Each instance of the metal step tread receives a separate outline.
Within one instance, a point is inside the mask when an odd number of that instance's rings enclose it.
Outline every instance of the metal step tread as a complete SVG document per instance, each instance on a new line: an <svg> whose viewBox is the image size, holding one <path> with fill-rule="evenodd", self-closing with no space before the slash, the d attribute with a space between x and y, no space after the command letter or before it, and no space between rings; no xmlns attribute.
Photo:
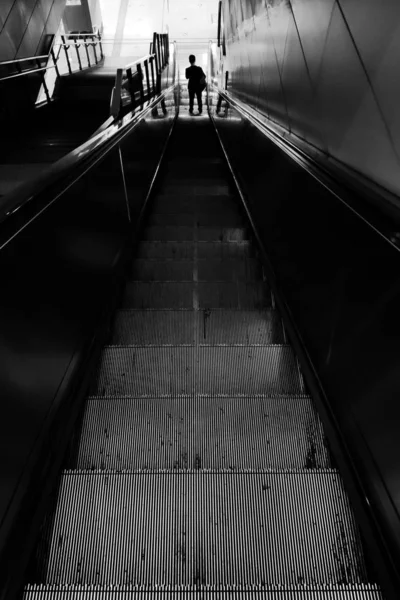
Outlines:
<svg viewBox="0 0 400 600"><path fill-rule="evenodd" d="M189 193L182 194L172 193L166 193L163 188L154 198L151 205L153 211L157 213L195 212L218 212L229 211L233 208L237 209L240 205L235 196L227 194L222 194L217 191L211 193L194 195Z"/></svg>
<svg viewBox="0 0 400 600"><path fill-rule="evenodd" d="M127 280L121 308L150 308L165 309L169 308L212 309L218 308L229 309L238 308L242 309L265 308L272 306L272 300L271 291L267 283L263 281L228 281L216 282L172 281L168 282L146 281L133 281Z"/></svg>
<svg viewBox="0 0 400 600"><path fill-rule="evenodd" d="M285 584L312 583L361 583L367 580L358 531L339 475L333 470L312 471L291 469L280 471L241 471L175 470L151 472L65 471L62 476L49 549L46 583L98 583L191 584L195 582L211 585L228 583L245 584L278 583Z"/></svg>
<svg viewBox="0 0 400 600"><path fill-rule="evenodd" d="M124 347L120 346L104 347L97 370L92 382L89 394L99 396L173 396L183 394L241 395L246 396L258 394L279 395L304 394L304 386L297 360L290 346L284 345L269 345L265 346L208 346L188 347L184 346L170 347L162 346Z"/></svg>
<svg viewBox="0 0 400 600"><path fill-rule="evenodd" d="M138 246L136 256L138 258L183 260L194 259L195 253L198 259L207 259L244 258L253 257L257 254L257 250L253 243L249 240L238 242L223 242L219 241L209 242L187 242L142 241Z"/></svg>
<svg viewBox="0 0 400 600"><path fill-rule="evenodd" d="M121 310L116 312L109 345L181 345L218 344L280 344L284 342L284 334L282 322L278 313L274 309L256 310L188 310L184 311L170 310Z"/></svg>
<svg viewBox="0 0 400 600"><path fill-rule="evenodd" d="M162 188L164 194L173 194L177 196L196 195L207 195L209 191L213 195L230 195L231 191L231 186L227 184L215 184L206 180L202 183L192 184L184 180L180 183L171 183L165 182Z"/></svg>
<svg viewBox="0 0 400 600"><path fill-rule="evenodd" d="M160 469L185 468L222 469L301 468L318 469L330 467L329 455L324 442L322 426L309 396L290 396L216 397L204 396L177 396L169 398L89 397L86 404L80 441L71 467L82 469Z"/></svg>
<svg viewBox="0 0 400 600"><path fill-rule="evenodd" d="M383 595L378 585L358 583L360 584L328 584L324 585L312 584L304 585L300 584L288 585L275 584L255 585L224 585L206 586L194 584L186 586L125 585L112 584L107 586L70 584L27 585L24 591L23 600L59 600L63 599L68 600L87 598L94 600L98 598L126 600L133 598L160 599L175 597L184 598L216 598L220 599L237 598L273 600L383 600Z"/></svg>
<svg viewBox="0 0 400 600"><path fill-rule="evenodd" d="M171 242L188 241L203 241L238 242L251 239L251 233L249 228L241 226L235 227L221 225L211 226L198 226L200 227L173 225L169 226L151 225L144 228L140 236L140 241L167 241Z"/></svg>
<svg viewBox="0 0 400 600"><path fill-rule="evenodd" d="M249 258L244 256L233 259L201 259L193 260L149 259L135 259L132 264L131 279L139 281L186 281L190 280L203 281L258 281L263 279L263 273L262 264L257 258Z"/></svg>
<svg viewBox="0 0 400 600"><path fill-rule="evenodd" d="M245 219L237 207L233 206L229 211L209 212L202 211L182 212L175 213L173 212L162 213L158 212L152 212L148 217L146 226L170 226L201 227L208 227L212 226L223 227L242 227Z"/></svg>

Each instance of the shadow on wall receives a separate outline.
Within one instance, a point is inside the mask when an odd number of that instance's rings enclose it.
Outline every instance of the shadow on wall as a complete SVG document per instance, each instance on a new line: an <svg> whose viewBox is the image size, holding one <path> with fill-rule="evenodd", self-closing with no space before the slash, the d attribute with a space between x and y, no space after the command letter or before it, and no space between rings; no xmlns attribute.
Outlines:
<svg viewBox="0 0 400 600"><path fill-rule="evenodd" d="M299 137L399 196L400 192L400 114L398 107L400 100L400 79L397 75L397 58L400 53L400 4L387 0L377 3L372 0L364 0L361 10L356 2L339 2L335 0L271 0L268 4L261 0L223 0L223 10L227 48L225 68L230 74L229 91Z"/></svg>

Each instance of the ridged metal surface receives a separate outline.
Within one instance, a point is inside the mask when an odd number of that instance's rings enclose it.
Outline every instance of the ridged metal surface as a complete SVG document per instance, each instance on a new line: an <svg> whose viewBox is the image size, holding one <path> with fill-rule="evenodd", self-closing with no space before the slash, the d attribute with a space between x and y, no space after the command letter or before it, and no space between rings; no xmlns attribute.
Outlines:
<svg viewBox="0 0 400 600"><path fill-rule="evenodd" d="M142 281L188 281L193 280L193 272L195 264L193 260L159 259L138 259L133 262L131 276L133 280Z"/></svg>
<svg viewBox="0 0 400 600"><path fill-rule="evenodd" d="M204 212L204 207L201 211L194 214L185 212L181 213L152 213L147 220L147 225L158 226L171 226L175 225L182 226L194 226L192 225L201 226L238 227L243 226L243 216L234 205L229 211L219 212Z"/></svg>
<svg viewBox="0 0 400 600"><path fill-rule="evenodd" d="M325 446L321 424L308 396L273 397L248 397L176 396L169 398L103 398L91 397L87 402L77 463L79 469L116 469L204 468L209 469L224 468L233 470L253 468L305 468L314 469L330 467L329 456Z"/></svg>
<svg viewBox="0 0 400 600"><path fill-rule="evenodd" d="M170 183L166 181L163 187L163 194L174 194L178 196L200 196L207 195L208 193L220 196L229 195L231 190L229 185L216 185L208 183L206 179L205 179L203 184L179 183Z"/></svg>
<svg viewBox="0 0 400 600"><path fill-rule="evenodd" d="M291 585L239 586L229 585L205 586L190 585L186 586L156 586L134 585L90 586L68 585L63 586L51 584L47 586L28 586L24 591L23 600L99 600L164 599L178 597L184 599L213 598L215 600L226 600L230 598L272 600L384 600L378 586L368 584L344 585Z"/></svg>
<svg viewBox="0 0 400 600"><path fill-rule="evenodd" d="M138 259L133 262L131 277L135 280L148 281L185 281L193 279L194 269L196 269L197 281L256 281L262 279L262 270L261 263L256 259L243 257L239 257L235 259L198 259L196 264L193 260L159 259Z"/></svg>
<svg viewBox="0 0 400 600"><path fill-rule="evenodd" d="M166 282L162 281L127 281L124 296L122 302L122 308L137 308L141 309L152 308L159 309L196 308L222 308L233 309L238 308L247 309L271 307L272 301L268 283L261 281L250 281L194 282L192 277L191 281Z"/></svg>
<svg viewBox="0 0 400 600"><path fill-rule="evenodd" d="M51 541L46 581L50 583L79 583L212 584L231 582L246 584L279 582L283 584L364 582L366 578L362 563L358 537L340 479L334 470L317 471L253 472L195 471L126 472L122 473L74 471L63 473Z"/></svg>
<svg viewBox="0 0 400 600"><path fill-rule="evenodd" d="M242 257L250 257L255 256L256 250L249 240L248 241L234 243L226 242L205 242L194 244L190 242L141 242L138 247L137 258L150 259L165 259L192 260L194 256L194 251L196 247L198 259L206 259L210 258L215 259Z"/></svg>
<svg viewBox="0 0 400 600"><path fill-rule="evenodd" d="M91 387L91 395L106 396L112 395L117 396L170 396L182 394L243 395L247 396L255 394L282 395L304 393L297 362L290 347L283 345L271 345L269 346L231 346L167 347L106 347L103 351L97 373Z"/></svg>
<svg viewBox="0 0 400 600"><path fill-rule="evenodd" d="M181 213L185 212L189 213L208 212L221 214L226 211L230 212L232 208L238 209L239 204L235 197L226 194L222 195L212 190L206 194L200 195L168 193L161 193L157 195L153 201L152 210L156 213Z"/></svg>
<svg viewBox="0 0 400 600"><path fill-rule="evenodd" d="M238 242L250 239L250 231L244 227L214 226L200 226L196 228L189 226L180 226L176 225L168 226L157 225L159 226L148 226L143 231L141 237L142 241L174 241L178 242L187 241L194 241L194 240L210 242L218 241L223 242Z"/></svg>
<svg viewBox="0 0 400 600"><path fill-rule="evenodd" d="M283 326L280 318L276 311L269 309L264 310L202 310L198 311L190 310L181 311L167 310L121 310L116 313L111 336L109 343L113 345L186 345L209 344L238 344L253 345L280 344L284 342Z"/></svg>

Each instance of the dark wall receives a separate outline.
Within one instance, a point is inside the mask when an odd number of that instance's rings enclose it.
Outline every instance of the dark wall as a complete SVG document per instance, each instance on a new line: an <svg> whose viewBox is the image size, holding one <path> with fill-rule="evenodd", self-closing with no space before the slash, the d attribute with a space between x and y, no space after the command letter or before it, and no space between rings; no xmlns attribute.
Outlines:
<svg viewBox="0 0 400 600"><path fill-rule="evenodd" d="M57 32L65 6L67 0L0 0L0 61L11 60L15 58L23 58L40 54L47 52L48 40Z"/></svg>
<svg viewBox="0 0 400 600"><path fill-rule="evenodd" d="M400 3L393 0L362 0L268 0L223 0L224 20L227 45L227 57L225 68L230 74L229 90L273 121L394 193L400 196L400 79L398 75L398 58L400 54Z"/></svg>

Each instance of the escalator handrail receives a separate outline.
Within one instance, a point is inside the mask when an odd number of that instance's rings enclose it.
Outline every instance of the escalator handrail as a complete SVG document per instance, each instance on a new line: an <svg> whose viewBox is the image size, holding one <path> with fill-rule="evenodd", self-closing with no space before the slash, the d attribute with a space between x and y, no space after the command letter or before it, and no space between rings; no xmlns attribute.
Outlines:
<svg viewBox="0 0 400 600"><path fill-rule="evenodd" d="M0 250L4 248L12 239L34 220L55 201L86 172L92 168L97 162L107 154L144 118L169 94L173 91L176 86L175 80L171 85L153 98L143 110L136 114L130 114L117 121L106 129L93 136L80 146L49 167L45 172L34 179L21 185L17 190L8 194L0 200ZM50 191L50 196L36 212L28 218L17 225L16 230L8 231L2 235L2 228L22 209L46 191Z"/></svg>
<svg viewBox="0 0 400 600"><path fill-rule="evenodd" d="M397 218L397 225L400 220L399 209L396 205L393 213L394 200L393 195L386 190L369 190L369 196L374 206L359 206L351 201L350 194L346 194L346 186L351 191L363 194L367 191L364 183L356 181L352 182L346 181L343 173L343 180L340 180L339 172L336 174L326 166L288 138L289 133L282 128L282 133L278 125L276 131L257 114L256 110L246 106L236 98L228 90L224 90L211 81L209 88L220 96L267 137L334 195L336 199L343 204L370 227L398 252L400 251L400 243L396 232L398 228L395 222L386 216ZM386 215L382 209L382 202L386 208ZM382 211L376 210L376 206L380 206ZM371 186L375 185L371 180Z"/></svg>
<svg viewBox="0 0 400 600"><path fill-rule="evenodd" d="M34 56L23 58L4 61L0 61L0 67L17 63L35 61L42 60L46 60L50 57L47 55L42 55L38 56Z"/></svg>
<svg viewBox="0 0 400 600"><path fill-rule="evenodd" d="M150 53L128 64L123 67L123 70L126 70L140 63L146 61L144 60L149 60L155 57L155 54Z"/></svg>
<svg viewBox="0 0 400 600"><path fill-rule="evenodd" d="M51 69L56 69L56 65L51 65L49 66L48 66L37 68L32 69L11 75L3 77L0 78L0 82L8 80L13 79L32 74L50 70Z"/></svg>

